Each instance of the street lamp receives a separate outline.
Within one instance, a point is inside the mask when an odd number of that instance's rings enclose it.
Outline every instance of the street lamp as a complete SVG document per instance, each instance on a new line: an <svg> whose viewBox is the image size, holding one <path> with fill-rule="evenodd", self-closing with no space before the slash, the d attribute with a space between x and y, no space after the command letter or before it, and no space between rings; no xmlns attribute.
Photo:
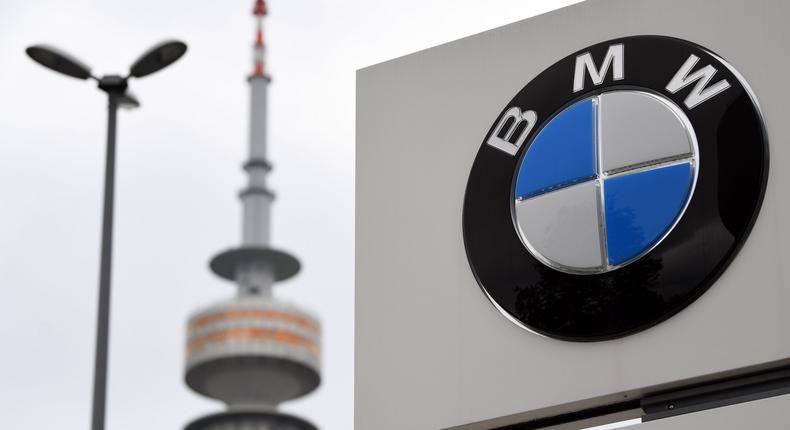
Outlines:
<svg viewBox="0 0 790 430"><path fill-rule="evenodd" d="M86 65L63 51L47 45L35 45L27 48L26 53L36 62L54 71L76 78L85 80L89 78L96 80L100 89L108 94L108 127L105 169L102 237L100 267L98 315L95 360L92 425L92 430L103 430L105 422L108 350L110 306L113 214L114 202L114 179L116 136L116 120L118 107L134 108L139 106L139 102L128 90L128 81L130 77L140 78L156 72L168 66L183 56L187 49L187 45L179 41L165 41L153 47L138 58L130 68L129 74L124 77L117 75L94 76Z"/></svg>

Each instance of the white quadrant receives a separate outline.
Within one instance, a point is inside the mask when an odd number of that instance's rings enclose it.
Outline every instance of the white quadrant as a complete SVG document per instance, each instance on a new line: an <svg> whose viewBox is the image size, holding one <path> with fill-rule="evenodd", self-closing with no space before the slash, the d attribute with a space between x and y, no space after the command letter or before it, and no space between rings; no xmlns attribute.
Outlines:
<svg viewBox="0 0 790 430"><path fill-rule="evenodd" d="M534 255L543 257L552 266L570 267L577 270L596 270L605 265L603 260L599 216L599 195L597 181L590 181L515 203L516 218L522 238L528 238L527 246L532 248Z"/></svg>
<svg viewBox="0 0 790 430"><path fill-rule="evenodd" d="M602 94L599 99L599 143L601 170L606 173L647 164L653 164L664 160L691 156L694 150L691 126L683 113L669 101L663 99L648 93L635 91L618 91Z"/></svg>

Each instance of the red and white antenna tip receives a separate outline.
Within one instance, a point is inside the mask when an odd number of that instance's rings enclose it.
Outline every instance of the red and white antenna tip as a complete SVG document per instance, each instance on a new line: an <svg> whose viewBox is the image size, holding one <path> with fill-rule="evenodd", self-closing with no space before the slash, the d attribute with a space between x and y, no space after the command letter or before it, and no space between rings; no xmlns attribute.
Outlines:
<svg viewBox="0 0 790 430"><path fill-rule="evenodd" d="M265 0L256 0L254 11L254 15L257 16L257 29L255 38L254 53L254 63L253 76L266 77L263 34L262 21L263 16L267 14L267 10Z"/></svg>
<svg viewBox="0 0 790 430"><path fill-rule="evenodd" d="M267 10L266 5L264 0L256 0L256 1L253 13L257 16L263 16L267 14Z"/></svg>

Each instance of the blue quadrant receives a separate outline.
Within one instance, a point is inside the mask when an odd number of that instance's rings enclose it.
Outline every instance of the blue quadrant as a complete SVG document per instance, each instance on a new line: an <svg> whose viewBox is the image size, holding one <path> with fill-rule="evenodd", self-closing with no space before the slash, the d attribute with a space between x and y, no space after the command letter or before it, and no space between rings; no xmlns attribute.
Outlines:
<svg viewBox="0 0 790 430"><path fill-rule="evenodd" d="M686 203L691 186L693 171L690 163L686 163L608 179L604 181L604 195L607 247L610 265L618 265L624 263L641 254L658 242L674 223Z"/></svg>
<svg viewBox="0 0 790 430"><path fill-rule="evenodd" d="M569 107L552 120L539 134L528 149L519 168L516 184L516 197L527 198L553 189L594 178L596 174L595 167L595 125L593 99L587 99Z"/></svg>

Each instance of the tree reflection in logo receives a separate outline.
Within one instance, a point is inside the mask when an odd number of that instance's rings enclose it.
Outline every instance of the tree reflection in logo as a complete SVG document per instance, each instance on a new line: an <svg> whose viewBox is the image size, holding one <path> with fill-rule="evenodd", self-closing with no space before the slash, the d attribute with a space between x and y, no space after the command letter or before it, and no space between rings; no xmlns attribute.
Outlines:
<svg viewBox="0 0 790 430"><path fill-rule="evenodd" d="M674 297L667 297L658 289L663 264L660 258L651 258L647 256L639 266L629 265L610 272L606 276L592 275L568 275L539 263L532 264L538 273L538 281L528 285L517 286L514 307L515 316L522 321L529 321L534 328L547 331L568 333L568 337L583 336L587 337L593 333L604 333L627 332L638 327L647 315L658 316L674 301ZM630 229L634 235L643 235L634 222L634 212L624 207L612 214L618 222Z"/></svg>

